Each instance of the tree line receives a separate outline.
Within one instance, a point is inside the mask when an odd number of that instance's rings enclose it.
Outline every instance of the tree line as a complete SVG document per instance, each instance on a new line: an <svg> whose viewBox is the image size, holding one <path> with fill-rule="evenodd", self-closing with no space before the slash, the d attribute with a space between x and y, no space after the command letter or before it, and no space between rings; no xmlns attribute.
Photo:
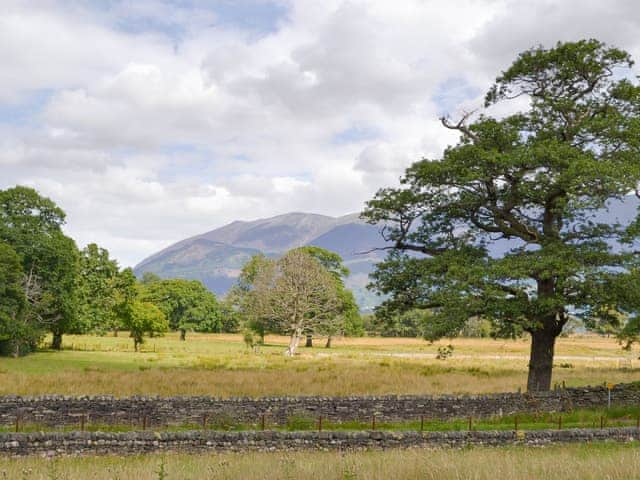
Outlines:
<svg viewBox="0 0 640 480"><path fill-rule="evenodd" d="M92 333L117 335L121 330L130 333L137 351L146 336L159 335L169 330L180 332L180 340L185 340L188 332L237 332L243 329L263 340L266 333L291 335L292 339L286 353L294 354L302 335L321 335L327 337L327 347L336 334L362 334L362 323L353 294L345 286L343 280L349 273L338 254L316 247L304 247L290 251L278 260L260 255L253 257L243 269L238 283L224 299L219 299L198 280L164 279L148 272L138 281L131 268L121 269L106 249L92 243L80 251L73 240L64 234L65 213L52 201L31 188L18 186L0 192L0 354L20 356L37 349L47 334L51 335L51 349L62 349L62 335Z"/></svg>

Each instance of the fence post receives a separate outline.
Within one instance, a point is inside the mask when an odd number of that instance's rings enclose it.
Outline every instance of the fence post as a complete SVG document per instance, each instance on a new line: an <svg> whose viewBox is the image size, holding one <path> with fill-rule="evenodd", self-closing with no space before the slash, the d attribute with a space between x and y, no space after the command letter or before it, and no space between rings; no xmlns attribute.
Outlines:
<svg viewBox="0 0 640 480"><path fill-rule="evenodd" d="M515 430L516 431L518 431L518 418L517 414L514 418Z"/></svg>
<svg viewBox="0 0 640 480"><path fill-rule="evenodd" d="M146 430L147 428L147 415L144 415L143 418L143 430Z"/></svg>
<svg viewBox="0 0 640 480"><path fill-rule="evenodd" d="M208 417L205 413L203 416L202 422L202 426L203 430L205 430L207 429L207 425Z"/></svg>
<svg viewBox="0 0 640 480"><path fill-rule="evenodd" d="M600 418L600 428L603 429L604 427L604 416L601 415Z"/></svg>
<svg viewBox="0 0 640 480"><path fill-rule="evenodd" d="M318 431L321 432L322 430L322 415L320 415L318 421Z"/></svg>
<svg viewBox="0 0 640 480"><path fill-rule="evenodd" d="M372 416L372 430L375 430L376 428L376 419L375 412Z"/></svg>
<svg viewBox="0 0 640 480"><path fill-rule="evenodd" d="M261 417L261 430L265 431L265 414L263 413Z"/></svg>
<svg viewBox="0 0 640 480"><path fill-rule="evenodd" d="M471 431L472 431L473 427L473 417L470 416L468 420L468 430Z"/></svg>
<svg viewBox="0 0 640 480"><path fill-rule="evenodd" d="M80 417L80 425L81 431L84 431L85 429L85 414L82 414Z"/></svg>
<svg viewBox="0 0 640 480"><path fill-rule="evenodd" d="M420 430L422 433L424 430L424 415L421 415L421 419Z"/></svg>
<svg viewBox="0 0 640 480"><path fill-rule="evenodd" d="M562 428L562 415L559 415L558 420L558 429L561 430Z"/></svg>

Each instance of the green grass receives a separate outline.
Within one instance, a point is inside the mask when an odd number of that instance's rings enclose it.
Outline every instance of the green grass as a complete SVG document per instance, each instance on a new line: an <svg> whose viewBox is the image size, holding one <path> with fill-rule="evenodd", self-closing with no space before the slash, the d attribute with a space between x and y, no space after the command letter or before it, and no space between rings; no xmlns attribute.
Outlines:
<svg viewBox="0 0 640 480"><path fill-rule="evenodd" d="M221 454L211 453L196 455L174 454L156 454L126 457L117 456L75 457L48 459L35 457L19 458L0 458L0 480L37 480L87 479L92 480L139 480L252 479L273 480L278 479L379 480L392 478L414 480L442 480L457 479L491 480L498 479L523 480L539 479L626 480L640 477L640 450L635 442L630 444L610 443L558 445L541 448L513 447L430 450L424 449L351 452L297 452Z"/></svg>

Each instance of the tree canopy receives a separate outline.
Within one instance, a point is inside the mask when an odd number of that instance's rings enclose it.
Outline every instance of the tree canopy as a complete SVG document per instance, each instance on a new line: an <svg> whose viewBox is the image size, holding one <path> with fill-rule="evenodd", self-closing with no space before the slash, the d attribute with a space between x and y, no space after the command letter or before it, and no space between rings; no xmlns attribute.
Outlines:
<svg viewBox="0 0 640 480"><path fill-rule="evenodd" d="M24 287L29 301L28 315L34 332L46 327L53 333L52 347L60 349L62 334L73 329L77 310L76 280L79 256L75 242L64 234L61 229L65 219L65 213L49 199L41 196L32 188L19 186L5 190L0 190L0 240L11 246L20 257L25 281ZM36 323L40 324L40 328L35 328Z"/></svg>
<svg viewBox="0 0 640 480"><path fill-rule="evenodd" d="M349 273L340 256L334 253L318 247L302 247L288 251L280 259L271 259L261 255L256 255L244 266L237 286L231 293L250 327L263 337L266 332L273 332L290 336L290 343L285 353L289 355L294 355L303 334L319 334L327 337L327 346L330 346L332 337L347 330L354 334L360 334L363 329L357 305L351 291L344 286L343 278Z"/></svg>
<svg viewBox="0 0 640 480"><path fill-rule="evenodd" d="M485 113L464 115L455 123L443 117L442 124L461 133L459 142L445 150L441 159L421 159L406 170L399 188L382 188L368 204L363 216L373 223L384 223L383 234L392 244L389 255L372 276L376 289L389 296L378 311L382 315L413 308L430 309L430 338L457 334L471 317L491 320L495 335L512 336L526 331L532 338L528 383L529 391L550 389L555 340L572 314L591 319L604 310L633 310L633 302L624 299L624 285L638 263L631 244L637 234L630 226L598 221L596 211L606 211L613 201L622 202L629 193L636 192L640 179L640 88L630 75L631 59L627 53L592 39L558 44L552 48L537 47L524 52L497 79L486 95ZM515 98L528 103L527 109L499 117L490 116L492 106L507 104ZM490 248L506 241L509 247L505 253Z"/></svg>
<svg viewBox="0 0 640 480"><path fill-rule="evenodd" d="M220 308L216 296L205 287L200 281L180 279L151 279L142 285L141 289L140 298L144 301L152 303L162 310L168 321L170 329L180 331L181 339L185 340L187 331L205 331L218 332L222 331L222 321Z"/></svg>

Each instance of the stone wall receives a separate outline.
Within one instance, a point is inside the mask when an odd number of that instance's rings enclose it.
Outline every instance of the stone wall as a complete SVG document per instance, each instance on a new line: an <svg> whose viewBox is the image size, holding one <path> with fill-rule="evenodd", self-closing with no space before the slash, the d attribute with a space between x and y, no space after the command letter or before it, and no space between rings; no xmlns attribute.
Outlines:
<svg viewBox="0 0 640 480"><path fill-rule="evenodd" d="M472 416L476 418L525 412L560 412L580 408L594 408L607 406L607 388L601 387L573 388L535 394L510 393L489 395L443 396L322 397L239 398L223 399L208 397L140 397L118 398L107 396L79 397L53 396L30 397L8 396L0 397L0 425L14 425L18 416L21 423L33 423L48 426L79 425L82 415L92 424L126 424L154 426L185 425L200 425L205 421L210 425L218 425L240 423L260 425L264 414L266 425L283 425L293 417L316 418L322 415L325 420L335 422L359 420L369 422L374 414L378 421L393 421L414 420L423 415L429 419L446 419ZM612 404L619 406L640 405L640 384L617 385L611 392Z"/></svg>
<svg viewBox="0 0 640 480"><path fill-rule="evenodd" d="M230 432L208 431L174 432L138 432L120 433L88 432L8 433L0 434L0 454L14 456L32 455L133 454L174 451L179 452L228 451L241 451L373 449L424 447L462 447L478 445L494 446L515 444L536 445L575 442L610 441L624 442L638 440L639 429L632 427L622 428L555 430L543 430L522 432L506 431L436 432L391 432L377 431L287 432L265 431Z"/></svg>

